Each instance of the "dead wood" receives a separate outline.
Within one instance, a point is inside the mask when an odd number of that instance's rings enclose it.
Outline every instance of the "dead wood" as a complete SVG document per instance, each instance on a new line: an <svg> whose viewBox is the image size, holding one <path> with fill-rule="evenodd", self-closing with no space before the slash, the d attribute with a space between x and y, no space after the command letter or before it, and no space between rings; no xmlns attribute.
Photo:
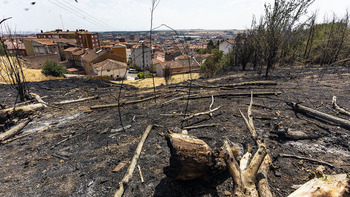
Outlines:
<svg viewBox="0 0 350 197"><path fill-rule="evenodd" d="M17 136L6 140L1 142L2 144L6 144L6 143L14 141L18 139L20 139L29 135L34 134L31 132L29 133L27 133L20 135Z"/></svg>
<svg viewBox="0 0 350 197"><path fill-rule="evenodd" d="M124 187L130 180L131 179L137 163L137 161L139 157L144 143L153 126L152 125L148 125L143 135L142 136L140 141L135 151L135 153L128 168L126 173L121 181L120 183L119 181L119 188L116 192L114 196L116 197L120 197L123 196L124 191Z"/></svg>
<svg viewBox="0 0 350 197"><path fill-rule="evenodd" d="M190 99L196 99L209 98L213 96L216 97L233 97L238 96L236 97L243 96L251 96L251 93L223 93L219 94L208 95L204 95L192 96L188 98ZM279 95L282 93L280 92L257 92L259 93L254 93L254 96L264 96L275 95Z"/></svg>
<svg viewBox="0 0 350 197"><path fill-rule="evenodd" d="M244 116L244 115L239 108L239 110L242 117L253 139L259 147L263 147L266 153L264 157L265 157L263 162L258 165L260 165L259 170L261 176L259 177L259 181L257 182L258 190L258 191L261 197L272 197L272 195L267 177L269 168L272 161L271 157L270 156L267 152L266 146L262 139L259 137L255 129L252 113L253 99L253 92L251 92L251 98L249 106L247 112L247 117ZM250 151L244 155L246 156L247 154L247 158L242 157L241 164L241 170L244 170L246 165L248 165L250 157L251 156ZM256 196L260 196L256 194L254 190L252 190L252 191L251 195ZM257 153L256 153L253 158L251 162L252 163L254 159L254 158ZM254 186L255 188L255 184L254 182ZM253 185L252 187L251 185L252 189L253 189ZM256 179L256 174L255 177Z"/></svg>
<svg viewBox="0 0 350 197"><path fill-rule="evenodd" d="M199 113L193 114L184 118L184 120L188 120L198 116L210 114L215 111L216 111L222 107L220 106L216 108L205 112L201 112Z"/></svg>
<svg viewBox="0 0 350 197"><path fill-rule="evenodd" d="M349 61L350 61L350 58L345 58L347 59L343 59L335 62L329 65L331 66L342 63Z"/></svg>
<svg viewBox="0 0 350 197"><path fill-rule="evenodd" d="M258 189L260 197L271 197L273 196L271 190L270 191L270 186L268 180L268 173L271 163L272 163L271 158L269 155L266 155L264 160L259 169L258 174L258 178L257 176L258 182Z"/></svg>
<svg viewBox="0 0 350 197"><path fill-rule="evenodd" d="M161 104L161 106L164 106L169 104L177 100L185 99L188 98L188 95L182 95L184 96L180 96L167 101ZM195 96L198 94L193 94L190 96Z"/></svg>
<svg viewBox="0 0 350 197"><path fill-rule="evenodd" d="M213 123L211 124L204 124L200 125L190 126L184 127L184 129L188 130L201 128L208 127L213 127L221 125L217 123Z"/></svg>
<svg viewBox="0 0 350 197"><path fill-rule="evenodd" d="M304 157L300 156L287 154L282 153L278 155L282 156L280 157L285 157L299 159L310 161L322 164L329 166L333 168L335 167L334 165L327 162L318 160L316 159Z"/></svg>
<svg viewBox="0 0 350 197"><path fill-rule="evenodd" d="M119 163L113 170L113 172L118 172L119 171L127 165L130 160L128 157L127 159Z"/></svg>
<svg viewBox="0 0 350 197"><path fill-rule="evenodd" d="M123 127L116 129L112 129L111 132L118 132L128 129L132 127L131 125L127 125L126 127L125 125L123 129Z"/></svg>
<svg viewBox="0 0 350 197"><path fill-rule="evenodd" d="M159 96L161 95L158 95L154 96L138 100L132 101L121 102L119 105L120 106L122 106L130 104L134 104L143 102L151 100L155 98L161 97ZM105 108L118 107L118 103L113 103L115 104L98 105L91 106L90 109L100 109Z"/></svg>
<svg viewBox="0 0 350 197"><path fill-rule="evenodd" d="M317 197L326 196L349 197L350 195L350 180L347 174L340 174L336 175L324 175L324 177L316 178L313 179L309 181L304 184L298 189L288 196L289 197L299 197L304 196Z"/></svg>
<svg viewBox="0 0 350 197"><path fill-rule="evenodd" d="M299 104L293 103L288 103L288 105L292 106L293 110L297 112L303 113L307 115L312 117L321 119L329 122L334 123L344 128L349 129L350 129L350 121L348 120L343 119L327 114L310 108L303 106Z"/></svg>
<svg viewBox="0 0 350 197"><path fill-rule="evenodd" d="M140 165L137 165L139 173L140 179L141 179L141 183L144 183L143 175L141 169Z"/></svg>
<svg viewBox="0 0 350 197"><path fill-rule="evenodd" d="M97 95L95 96L94 96L83 98L78 99L74 100L67 100L54 103L52 103L58 105L69 104L73 103L82 102L88 100L98 99L100 97Z"/></svg>
<svg viewBox="0 0 350 197"><path fill-rule="evenodd" d="M38 103L47 104L47 103L43 101L41 97L37 94L33 93L30 93L31 96L35 98L35 99Z"/></svg>
<svg viewBox="0 0 350 197"><path fill-rule="evenodd" d="M170 177L180 180L191 180L200 178L209 174L211 170L214 165L214 159L212 150L204 141L192 136L176 133L172 133L167 135L166 136L167 143L170 150L171 155L170 160L170 166L165 170L165 174Z"/></svg>
<svg viewBox="0 0 350 197"><path fill-rule="evenodd" d="M44 108L46 105L42 103L36 103L38 104L33 104L17 107L13 108L9 108L0 110L0 122L1 122L5 121L14 117L25 117L33 113L34 112Z"/></svg>
<svg viewBox="0 0 350 197"><path fill-rule="evenodd" d="M249 164L250 165L244 166L240 167L229 146L227 141L225 141L224 144L225 156L225 160L229 169L229 171L235 184L235 188L234 193L235 196L250 197L259 197L258 189L257 191L256 186L256 180L258 171L263 162L265 157L267 154L265 146L260 146L258 150L254 155ZM246 165L248 162L242 162L242 164Z"/></svg>
<svg viewBox="0 0 350 197"><path fill-rule="evenodd" d="M350 112L348 112L348 111L344 109L339 107L336 102L336 96L333 96L332 101L332 105L334 109L335 109L340 113L345 115L350 116Z"/></svg>
<svg viewBox="0 0 350 197"><path fill-rule="evenodd" d="M14 136L22 130L32 119L29 119L13 127L7 131L4 131L6 132L0 134L0 141L3 141Z"/></svg>
<svg viewBox="0 0 350 197"><path fill-rule="evenodd" d="M254 141L258 143L257 140L258 140L257 137L257 133L254 126L252 114L251 109L252 111L253 99L253 92L251 92L251 99L250 104L248 108L247 113L248 118L245 117L243 113L242 113L240 109L239 110L240 113L245 123L248 128L248 131L249 129L251 135L254 140Z"/></svg>
<svg viewBox="0 0 350 197"><path fill-rule="evenodd" d="M211 85L192 85L191 88L214 88L231 87L248 86L252 86L269 85L276 85L279 83L272 81L253 81L249 82L245 82L229 84L224 84L209 86ZM188 88L190 86L176 86L176 88L180 87L184 88ZM173 87L168 87L171 88L175 88Z"/></svg>

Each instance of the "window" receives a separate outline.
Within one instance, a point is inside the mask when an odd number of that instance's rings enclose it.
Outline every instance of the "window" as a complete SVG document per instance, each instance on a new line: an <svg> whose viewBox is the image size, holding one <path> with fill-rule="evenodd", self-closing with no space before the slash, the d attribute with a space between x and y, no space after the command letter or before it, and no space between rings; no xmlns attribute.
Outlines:
<svg viewBox="0 0 350 197"><path fill-rule="evenodd" d="M81 38L81 35L79 35L79 38Z"/></svg>

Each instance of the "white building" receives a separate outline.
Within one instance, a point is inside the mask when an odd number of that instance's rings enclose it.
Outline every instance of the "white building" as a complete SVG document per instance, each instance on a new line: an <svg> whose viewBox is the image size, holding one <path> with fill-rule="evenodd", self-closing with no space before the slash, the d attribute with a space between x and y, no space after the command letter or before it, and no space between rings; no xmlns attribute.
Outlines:
<svg viewBox="0 0 350 197"><path fill-rule="evenodd" d="M228 54L230 50L232 50L235 45L235 41L233 40L226 40L222 42L219 45L219 50L223 51L223 54L226 55Z"/></svg>
<svg viewBox="0 0 350 197"><path fill-rule="evenodd" d="M140 68L142 70L143 70L151 66L151 52L149 47L142 45L135 48L132 48L131 55L132 62L133 66Z"/></svg>
<svg viewBox="0 0 350 197"><path fill-rule="evenodd" d="M126 75L127 64L123 62L116 61L111 59L107 59L105 60L95 64L93 64L94 73L95 75L104 76L108 76L114 78L112 79L120 78L124 78Z"/></svg>

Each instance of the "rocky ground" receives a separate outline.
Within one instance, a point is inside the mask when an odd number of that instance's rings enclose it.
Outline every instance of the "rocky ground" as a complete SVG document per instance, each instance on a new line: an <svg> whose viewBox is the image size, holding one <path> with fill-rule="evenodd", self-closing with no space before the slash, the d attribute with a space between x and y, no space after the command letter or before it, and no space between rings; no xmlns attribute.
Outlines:
<svg viewBox="0 0 350 197"><path fill-rule="evenodd" d="M49 106L35 115L33 120L24 128L22 135L32 133L21 138L0 144L0 196L112 196L118 188L118 184L127 170L127 166L116 172L112 171L119 163L131 159L142 134L149 124L158 125L153 128L144 145L138 163L142 170L144 181L142 184L137 169L123 196L224 196L233 191L232 180L227 171L205 179L185 182L166 177L163 171L169 164L170 152L163 134L169 131L176 131L185 126L215 123L219 126L188 130L188 134L200 138L213 148L220 148L223 144L223 140L227 139L240 146L244 153L249 145L257 149L241 117L238 109L246 112L250 102L250 96L235 97L231 96L215 97L213 108L223 106L212 116L200 116L184 122L183 117L176 115L187 112L191 114L208 110L212 101L211 97L193 100L176 100L166 105L161 104L176 97L188 94L188 82L175 85L157 87L156 92L160 96L156 99L122 106L119 113L118 107L90 110L91 106L117 102L120 86L105 81L82 79L69 79L29 83L29 92L38 93ZM333 96L337 96L338 105L349 110L350 68L345 66L336 66L325 70L318 67L296 67L292 69L276 68L269 79L279 85L253 86L244 86L228 89L198 87L198 85L209 86L266 79L254 71L234 71L208 79L193 80L191 94L209 95L222 93L281 92L281 95L261 96L254 97L253 115L256 130L264 139L270 151L273 161L268 177L272 191L276 196L284 197L295 190L291 186L302 184L309 180L320 163L300 159L281 157L281 153L306 157L330 163L335 167L324 165L326 174L350 172L350 131L339 126L296 113L286 103L297 102L314 109L346 119L350 118L339 114L332 108L331 101ZM120 97L122 103L149 97L153 95L153 89L138 89L131 86L123 86ZM1 85L0 103L9 107L16 101L15 92L6 85ZM303 140L293 140L279 131L302 131L312 138ZM53 105L54 102L82 98L99 95L99 99L63 105ZM121 118L123 125L132 125L127 131L111 132L121 127ZM0 125L2 130L6 130L8 125Z"/></svg>

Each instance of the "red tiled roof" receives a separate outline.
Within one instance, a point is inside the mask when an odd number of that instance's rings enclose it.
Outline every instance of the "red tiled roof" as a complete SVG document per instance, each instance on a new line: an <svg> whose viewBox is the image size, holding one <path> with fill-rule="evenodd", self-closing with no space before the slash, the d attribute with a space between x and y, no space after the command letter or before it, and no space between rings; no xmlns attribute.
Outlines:
<svg viewBox="0 0 350 197"><path fill-rule="evenodd" d="M72 55L78 56L83 54L86 52L82 49L80 50L79 50L73 53Z"/></svg>
<svg viewBox="0 0 350 197"><path fill-rule="evenodd" d="M72 52L79 49L80 48L74 47L70 47L62 51L67 52Z"/></svg>
<svg viewBox="0 0 350 197"><path fill-rule="evenodd" d="M116 61L111 59L107 59L105 60L95 64L93 64L93 67L97 69L98 71L105 70L110 70L122 68L127 68L127 64L123 62Z"/></svg>

